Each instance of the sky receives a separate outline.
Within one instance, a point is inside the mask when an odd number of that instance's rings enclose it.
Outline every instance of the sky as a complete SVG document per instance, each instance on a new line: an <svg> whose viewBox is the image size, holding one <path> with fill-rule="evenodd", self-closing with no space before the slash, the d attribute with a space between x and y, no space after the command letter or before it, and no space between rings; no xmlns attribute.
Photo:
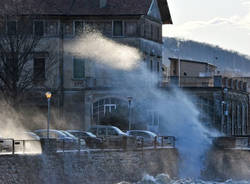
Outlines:
<svg viewBox="0 0 250 184"><path fill-rule="evenodd" d="M176 37L198 41L220 46L220 47L231 50L237 51L243 54L250 55L250 0L168 0L168 2L173 22L173 25L163 25L163 36Z"/></svg>

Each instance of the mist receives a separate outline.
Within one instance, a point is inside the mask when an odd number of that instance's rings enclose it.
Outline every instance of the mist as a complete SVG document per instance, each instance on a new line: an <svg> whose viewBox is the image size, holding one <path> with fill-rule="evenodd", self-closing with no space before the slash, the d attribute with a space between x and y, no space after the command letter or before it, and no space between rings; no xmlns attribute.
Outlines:
<svg viewBox="0 0 250 184"><path fill-rule="evenodd" d="M137 121L143 122L147 122L145 117L148 111L153 111L158 113L160 118L161 128L160 134L165 136L170 135L175 136L177 140L176 146L180 154L181 159L180 176L183 177L191 177L198 178L203 167L203 161L206 151L210 148L211 140L207 137L211 137L210 132L199 122L199 112L189 98L183 92L176 88L170 91L158 88L158 83L160 75L149 71L140 56L140 52L136 49L122 45L103 37L100 33L92 33L84 35L77 42L72 42L66 47L68 52L72 54L76 53L80 57L94 60L94 66L98 68L96 75L97 76L101 73L100 70L105 70L112 85L111 93L117 93L123 97L132 96L133 98L132 107L137 113Z"/></svg>

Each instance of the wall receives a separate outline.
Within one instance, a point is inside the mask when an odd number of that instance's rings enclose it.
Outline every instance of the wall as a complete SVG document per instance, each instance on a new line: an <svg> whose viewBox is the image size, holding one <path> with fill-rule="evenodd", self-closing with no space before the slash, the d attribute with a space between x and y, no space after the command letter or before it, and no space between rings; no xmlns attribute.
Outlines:
<svg viewBox="0 0 250 184"><path fill-rule="evenodd" d="M124 180L132 182L139 181L145 173L153 175L161 173L167 173L174 178L177 174L178 155L176 149L162 149L152 150L119 152L120 151L114 152L107 151L86 153L60 153L49 155L13 155L0 156L0 180L3 184L8 183L15 184L24 183L22 184L31 183L41 184L68 183L66 184L74 183L97 184L105 184L116 183Z"/></svg>
<svg viewBox="0 0 250 184"><path fill-rule="evenodd" d="M229 179L238 180L249 180L250 178L250 151L248 150L226 149L222 150L213 148L209 153L208 151L208 158L206 162L206 169L203 173L203 177L208 180L225 180Z"/></svg>

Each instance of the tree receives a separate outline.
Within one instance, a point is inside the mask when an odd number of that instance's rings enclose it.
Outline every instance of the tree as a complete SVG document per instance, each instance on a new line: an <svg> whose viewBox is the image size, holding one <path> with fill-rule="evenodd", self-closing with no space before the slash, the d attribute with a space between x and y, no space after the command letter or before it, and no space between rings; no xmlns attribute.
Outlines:
<svg viewBox="0 0 250 184"><path fill-rule="evenodd" d="M1 23L0 30L1 30L0 35L0 91L4 100L13 107L17 106L25 94L33 89L35 85L41 81L45 80L45 75L44 71L48 71L55 63L54 54L48 53L48 50L50 50L49 45L45 46L40 44L43 34L43 27L33 20L38 18L37 14L31 10L26 10L27 14L24 15L21 11L23 9L21 1L9 0L5 5L0 7L0 25ZM36 62L36 65L33 61L33 57L38 53L46 55L46 65L41 60ZM46 69L42 68L46 66Z"/></svg>

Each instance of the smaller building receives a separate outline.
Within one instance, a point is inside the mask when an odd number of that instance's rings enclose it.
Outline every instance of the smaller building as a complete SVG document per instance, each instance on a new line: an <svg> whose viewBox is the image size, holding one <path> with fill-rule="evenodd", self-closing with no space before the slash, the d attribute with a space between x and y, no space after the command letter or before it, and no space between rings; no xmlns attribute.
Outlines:
<svg viewBox="0 0 250 184"><path fill-rule="evenodd" d="M194 97L194 102L200 111L200 119L206 126L211 128L215 128L226 135L245 135L250 133L249 110L249 96L248 89L247 80L232 78L224 77L219 75L215 75L216 71L216 66L204 62L188 60L182 59L170 58L170 79L168 85L171 86L175 85L180 87L186 91L190 96Z"/></svg>
<svg viewBox="0 0 250 184"><path fill-rule="evenodd" d="M169 58L170 62L170 76L183 76L202 77L207 77L211 76L215 74L216 66L213 65L206 62L196 61L183 59L173 58Z"/></svg>

